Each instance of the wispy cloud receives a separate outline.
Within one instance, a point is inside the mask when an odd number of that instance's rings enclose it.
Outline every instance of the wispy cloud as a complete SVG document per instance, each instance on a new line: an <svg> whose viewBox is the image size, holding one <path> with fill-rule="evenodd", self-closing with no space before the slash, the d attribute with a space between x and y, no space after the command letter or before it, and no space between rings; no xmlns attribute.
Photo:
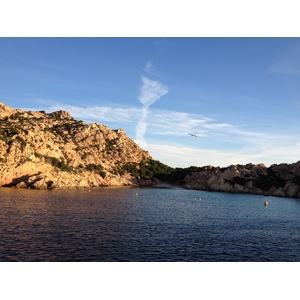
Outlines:
<svg viewBox="0 0 300 300"><path fill-rule="evenodd" d="M168 144L166 141L159 144L157 143L148 143L147 148L153 158L171 166L176 167L200 166L209 165L225 167L234 164L263 163L268 166L275 163L290 163L297 162L299 159L300 144L295 137L288 137L283 141L274 136L264 143L260 139L255 141L245 141L244 145L233 150L231 149L226 150L223 146L221 140L218 147L205 148L201 142L197 148L195 145L182 143L176 145ZM239 137L233 137L234 140Z"/></svg>
<svg viewBox="0 0 300 300"><path fill-rule="evenodd" d="M43 102L51 105L40 105L34 110L45 110L48 112L52 112L60 110L64 110L70 112L71 116L76 119L80 119L89 122L101 122L99 123L108 122L118 123L120 124L124 123L137 122L142 109L136 108L125 108L119 107L115 108L107 106L100 106L82 107L49 100ZM32 108L22 108L25 110L32 110Z"/></svg>
<svg viewBox="0 0 300 300"><path fill-rule="evenodd" d="M144 138L147 128L147 121L148 109L150 105L151 105L159 99L168 92L168 88L164 85L157 81L155 81L151 80L146 77L142 77L142 84L141 91L139 99L140 103L143 105L142 112L140 119L136 127L136 142L143 146L144 147L146 146L146 142Z"/></svg>
<svg viewBox="0 0 300 300"><path fill-rule="evenodd" d="M136 127L136 141L141 147L145 148L147 144L145 138L144 140L144 136L146 132L147 128L147 124L146 120L147 116L147 110L148 109L144 108L142 110L140 119Z"/></svg>
<svg viewBox="0 0 300 300"><path fill-rule="evenodd" d="M168 165L175 167L203 166L205 165L221 166L227 166L232 164L243 163L248 163L249 155L241 153L240 154L227 152L221 150L209 149L202 149L185 146L183 145L175 147L171 145L153 144L148 144L148 150L153 158L161 161Z"/></svg>
<svg viewBox="0 0 300 300"><path fill-rule="evenodd" d="M202 166L207 164L225 166L232 164L255 163L263 163L268 164L284 162L295 162L299 160L300 144L300 139L297 135L282 134L252 130L246 126L219 122L215 119L201 115L167 110L148 109L151 105L167 92L167 88L151 81L147 88L143 86L139 100L144 105L140 108L113 107L103 106L81 107L51 101L49 106L42 106L36 109L51 112L63 109L70 112L73 117L88 122L99 122L110 127L112 123L115 128L129 128L131 132L125 131L132 138L136 137L136 142L143 148L149 151L153 158L172 166L183 167L194 165ZM197 134L199 138L192 138L188 135L189 131ZM146 79L143 85L150 82Z"/></svg>
<svg viewBox="0 0 300 300"><path fill-rule="evenodd" d="M141 103L147 108L168 92L168 87L159 82L151 80L146 77L143 76L142 79L143 84L142 84L140 97L139 98L140 103Z"/></svg>
<svg viewBox="0 0 300 300"><path fill-rule="evenodd" d="M153 64L151 62L147 62L144 67L143 70L146 72L151 73L151 72L153 68Z"/></svg>
<svg viewBox="0 0 300 300"><path fill-rule="evenodd" d="M154 110L149 113L148 119L152 132L161 135L185 136L189 132L193 132L198 135L202 135L206 131L204 125L214 120L213 119L198 115L191 114L180 112L169 111L163 110Z"/></svg>
<svg viewBox="0 0 300 300"><path fill-rule="evenodd" d="M144 72L154 76L158 78L165 78L166 76L156 68L152 62L148 61L145 65L143 69Z"/></svg>

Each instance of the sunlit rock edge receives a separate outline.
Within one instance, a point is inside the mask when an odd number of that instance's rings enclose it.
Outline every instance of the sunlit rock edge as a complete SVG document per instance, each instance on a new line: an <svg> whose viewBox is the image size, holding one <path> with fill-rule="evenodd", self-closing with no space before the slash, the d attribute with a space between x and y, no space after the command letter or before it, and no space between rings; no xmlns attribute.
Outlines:
<svg viewBox="0 0 300 300"><path fill-rule="evenodd" d="M87 124L72 118L69 112L59 111L47 114L43 111L24 111L20 109L13 109L0 102L0 186L21 188L50 189L83 188L109 186L144 186L155 185L159 182L155 177L160 178L158 174L149 175L146 179L131 173L132 167L137 169L141 167L141 163L145 165L153 160L150 154L142 149L132 140L125 133L122 129L113 130L102 124L97 123ZM300 161L293 164L277 164L267 167L263 164L234 165L224 168L210 166L181 169L168 170L169 175L164 174L163 180L190 189L225 192L259 194L267 196L291 197L300 198ZM174 182L174 173L179 174Z"/></svg>
<svg viewBox="0 0 300 300"><path fill-rule="evenodd" d="M122 129L113 130L104 125L97 123L87 124L82 121L78 121L72 118L67 111L59 111L48 114L43 111L36 112L10 108L0 102L0 186L5 186L21 188L48 189L76 188L106 186L129 186L153 184L153 180L142 180L126 171L125 166L130 164L137 165L141 162L146 162L152 159L149 153L143 150L125 134Z"/></svg>

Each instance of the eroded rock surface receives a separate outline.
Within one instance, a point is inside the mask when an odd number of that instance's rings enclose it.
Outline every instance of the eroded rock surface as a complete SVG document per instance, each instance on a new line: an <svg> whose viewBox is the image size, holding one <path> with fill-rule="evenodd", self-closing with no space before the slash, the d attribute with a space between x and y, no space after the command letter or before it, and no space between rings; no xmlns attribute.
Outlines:
<svg viewBox="0 0 300 300"><path fill-rule="evenodd" d="M300 160L296 163L290 164L275 164L267 167L263 164L232 165L226 168L208 166L201 168L198 171L188 175L184 179L183 187L190 189L196 189L214 191L260 194L281 197L293 197L300 198Z"/></svg>
<svg viewBox="0 0 300 300"><path fill-rule="evenodd" d="M152 159L149 153L143 150L133 141L128 137L122 129L113 130L104 125L97 123L89 124L73 119L68 112L60 111L48 114L43 111L38 112L24 111L20 109L13 109L0 102L0 186L12 186L20 188L52 189L57 188L89 187L119 185L135 185L140 184L138 179L130 175L125 168L129 164L138 164L143 161L147 161Z"/></svg>

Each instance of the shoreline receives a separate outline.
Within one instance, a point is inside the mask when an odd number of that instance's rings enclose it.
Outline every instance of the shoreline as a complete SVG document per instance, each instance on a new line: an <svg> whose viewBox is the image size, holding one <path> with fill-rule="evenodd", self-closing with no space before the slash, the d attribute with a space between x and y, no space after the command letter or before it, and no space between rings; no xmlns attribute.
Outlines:
<svg viewBox="0 0 300 300"><path fill-rule="evenodd" d="M107 185L103 186L85 187L75 187L59 188L47 189L25 188L18 188L14 186L10 187L6 187L0 186L0 190L7 190L28 191L67 191L74 191L79 190L81 191L86 190L90 192L93 190L109 189L113 190L116 189L148 189L146 188L153 189L165 189L163 190L180 188L182 189L202 192L217 193L233 194L238 195L238 194L243 195L251 195L260 196L266 198L268 197L283 198L298 200L300 200L300 197L281 196L277 196L264 193L258 193L240 192L230 191L214 190L216 191L204 189L191 188L187 188L181 185L174 185L166 183L167 184L147 185Z"/></svg>

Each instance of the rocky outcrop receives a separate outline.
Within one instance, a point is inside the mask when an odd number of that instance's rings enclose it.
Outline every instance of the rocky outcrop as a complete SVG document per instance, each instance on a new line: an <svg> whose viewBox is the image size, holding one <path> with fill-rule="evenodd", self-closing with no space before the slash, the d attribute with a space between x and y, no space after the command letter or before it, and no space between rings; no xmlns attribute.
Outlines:
<svg viewBox="0 0 300 300"><path fill-rule="evenodd" d="M89 124L73 119L69 112L59 111L48 114L43 111L24 111L20 109L13 109L0 102L0 186L40 189L56 189L127 185L131 186L142 185L147 186L157 184L157 180L152 178L162 176L161 180L173 182L180 182L185 188L238 193L250 193L283 197L291 197L300 198L300 161L293 164L280 164L267 167L262 164L232 165L226 168L207 166L201 168L193 167L183 170L174 169L153 160L148 152L143 150L125 134L122 129L113 130L102 124L96 123Z"/></svg>
<svg viewBox="0 0 300 300"><path fill-rule="evenodd" d="M248 193L282 197L291 197L300 198L300 160L296 163L292 164L275 164L267 167L263 164L232 165L226 168L208 166L201 168L195 172L190 174L185 177L183 187L190 189L194 189L225 192L244 193Z"/></svg>
<svg viewBox="0 0 300 300"><path fill-rule="evenodd" d="M16 111L16 110L7 106L2 103L0 103L0 118L5 118L3 117L9 116L15 113Z"/></svg>
<svg viewBox="0 0 300 300"><path fill-rule="evenodd" d="M0 102L0 186L6 186L22 188L50 189L57 188L89 187L119 185L139 185L144 183L129 173L126 169L127 164L138 166L142 162L146 162L152 159L149 153L143 150L125 134L122 129L113 130L102 124L97 123L89 124L73 119L68 112L59 111L48 114L43 111L35 112L26 112L20 109L13 109Z"/></svg>

